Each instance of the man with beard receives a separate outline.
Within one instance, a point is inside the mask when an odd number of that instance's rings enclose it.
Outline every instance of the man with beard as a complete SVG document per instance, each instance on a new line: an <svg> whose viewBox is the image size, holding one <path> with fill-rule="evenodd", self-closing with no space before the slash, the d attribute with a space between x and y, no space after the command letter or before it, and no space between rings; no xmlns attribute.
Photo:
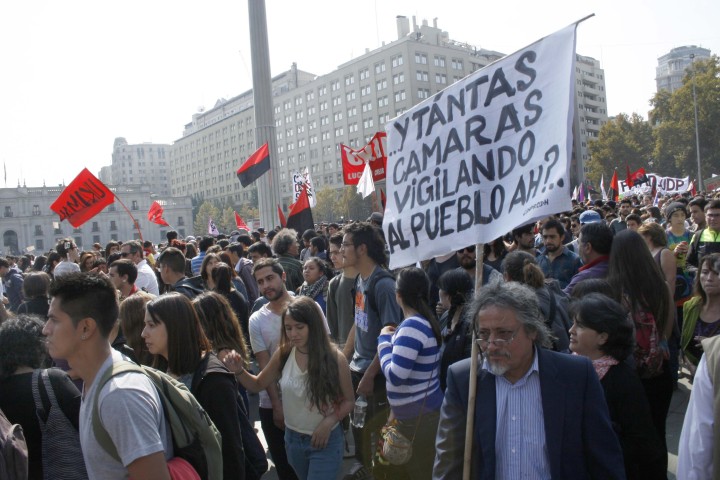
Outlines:
<svg viewBox="0 0 720 480"><path fill-rule="evenodd" d="M524 251L536 257L537 253L535 247L534 223L531 223L512 230L512 234L514 242L514 250L520 251Z"/></svg>
<svg viewBox="0 0 720 480"><path fill-rule="evenodd" d="M259 293L269 301L252 314L249 320L249 333L251 345L260 369L265 368L274 352L279 348L282 324L281 314L292 297L288 292L285 285L286 275L282 265L274 258L262 258L254 264L253 275L257 283ZM264 435L279 477L283 479L298 479L288 462L284 442L284 416L281 398L276 384L272 384L264 391L259 393L259 414Z"/></svg>
<svg viewBox="0 0 720 480"><path fill-rule="evenodd" d="M477 384L472 451L471 478L480 479L500 478L585 479L592 478L625 479L622 453L617 437L613 430L600 381L590 360L581 356L560 354L546 349L552 338L542 318L535 293L529 287L510 281L483 288L468 309L483 357L482 365L477 374ZM437 450L433 474L434 479L458 478L462 476L470 377L470 358L449 366L447 384L436 441Z"/></svg>
<svg viewBox="0 0 720 480"><path fill-rule="evenodd" d="M473 280L475 283L476 275L476 246L472 245L459 250L456 253L457 259L460 266L458 269L461 269L467 273ZM503 278L502 274L488 265L483 264L483 286L488 284L502 282Z"/></svg>
<svg viewBox="0 0 720 480"><path fill-rule="evenodd" d="M542 236L545 249L545 253L537 257L538 263L546 278L551 278L557 280L561 289L565 288L582 265L580 257L575 253L564 247L562 242L564 237L565 231L564 227L561 222L556 219L551 219L544 223L542 231Z"/></svg>

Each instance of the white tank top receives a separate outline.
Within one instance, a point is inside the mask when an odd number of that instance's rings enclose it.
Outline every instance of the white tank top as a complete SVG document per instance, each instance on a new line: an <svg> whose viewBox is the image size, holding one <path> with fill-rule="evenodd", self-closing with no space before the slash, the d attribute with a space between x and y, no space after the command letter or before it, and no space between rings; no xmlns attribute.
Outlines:
<svg viewBox="0 0 720 480"><path fill-rule="evenodd" d="M317 426L325 418L313 404L311 406L306 386L307 373L300 370L295 358L296 348L293 347L285 364L279 384L280 384L286 426L294 431L308 435L312 435ZM330 407L328 414L333 411Z"/></svg>

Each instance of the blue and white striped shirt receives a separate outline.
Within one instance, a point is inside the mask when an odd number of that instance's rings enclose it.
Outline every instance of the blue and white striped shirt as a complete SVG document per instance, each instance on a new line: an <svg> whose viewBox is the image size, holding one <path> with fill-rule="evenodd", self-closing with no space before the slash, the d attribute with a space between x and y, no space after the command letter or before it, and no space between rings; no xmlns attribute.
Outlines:
<svg viewBox="0 0 720 480"><path fill-rule="evenodd" d="M496 463L496 479L551 479L551 474L545 433L537 350L535 350L533 362L530 369L520 380L513 384L503 376L496 376L496 439L495 443ZM482 368L489 371L486 359Z"/></svg>
<svg viewBox="0 0 720 480"><path fill-rule="evenodd" d="M440 409L443 399L443 394L439 386L439 351L438 344L428 320L420 316L413 316L403 320L393 335L379 335L378 340L378 353L382 370L386 379L387 394L390 405L395 417L401 420L415 418L423 412L435 411Z"/></svg>

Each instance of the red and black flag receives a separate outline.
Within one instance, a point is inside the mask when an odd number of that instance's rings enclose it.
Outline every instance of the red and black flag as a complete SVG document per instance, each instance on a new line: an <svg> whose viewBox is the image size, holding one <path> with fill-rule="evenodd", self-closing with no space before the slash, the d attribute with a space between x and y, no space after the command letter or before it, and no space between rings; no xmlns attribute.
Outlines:
<svg viewBox="0 0 720 480"><path fill-rule="evenodd" d="M237 171L237 175L243 187L247 187L270 169L270 163L268 143L266 143L249 158L242 165Z"/></svg>
<svg viewBox="0 0 720 480"><path fill-rule="evenodd" d="M309 199L307 192L307 186L303 184L303 189L297 201L292 205L290 207L286 226L301 233L309 229L314 229L314 222L310 206Z"/></svg>
<svg viewBox="0 0 720 480"><path fill-rule="evenodd" d="M281 228L285 228L287 223L286 218L279 204L277 206L278 215L280 223Z"/></svg>
<svg viewBox="0 0 720 480"><path fill-rule="evenodd" d="M610 184L610 188L608 194L609 200L618 201L619 195L619 185L617 171L614 171Z"/></svg>
<svg viewBox="0 0 720 480"><path fill-rule="evenodd" d="M630 188L641 185L641 184L649 182L649 180L644 169L645 168L641 168L635 172L631 173L628 166L626 165L627 174L626 183Z"/></svg>

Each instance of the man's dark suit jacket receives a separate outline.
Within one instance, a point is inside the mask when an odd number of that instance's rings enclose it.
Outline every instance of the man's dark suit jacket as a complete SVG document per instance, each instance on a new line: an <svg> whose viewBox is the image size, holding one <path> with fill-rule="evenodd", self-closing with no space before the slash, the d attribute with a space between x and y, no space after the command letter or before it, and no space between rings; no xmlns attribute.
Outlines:
<svg viewBox="0 0 720 480"><path fill-rule="evenodd" d="M543 349L538 349L538 363L547 450L552 479L570 479L574 480L593 479L625 479L623 459L619 442L612 428L602 388L591 362L585 357L557 353ZM462 474L470 368L470 358L453 364L448 370L447 384L436 441L436 456L433 479L462 479ZM495 376L481 369L479 365L475 411L471 479L495 480L496 403Z"/></svg>

